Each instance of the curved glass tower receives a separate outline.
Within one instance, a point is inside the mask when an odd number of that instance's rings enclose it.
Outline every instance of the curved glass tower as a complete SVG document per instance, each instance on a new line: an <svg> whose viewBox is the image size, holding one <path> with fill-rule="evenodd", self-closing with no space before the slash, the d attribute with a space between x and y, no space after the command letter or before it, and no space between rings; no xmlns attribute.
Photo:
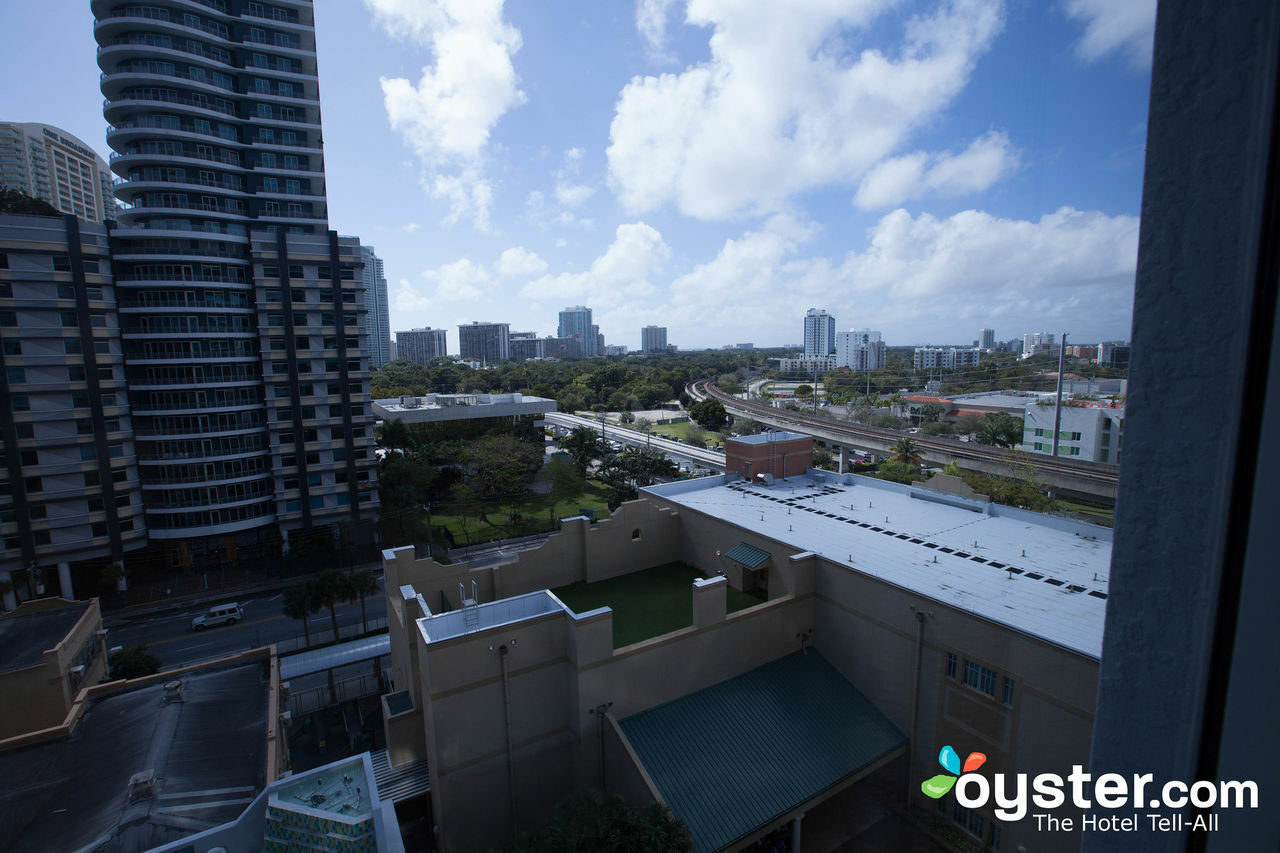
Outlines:
<svg viewBox="0 0 1280 853"><path fill-rule="evenodd" d="M328 257L331 240L327 228L313 14L310 0L145 0L92 0L112 167L123 179L116 192L124 206L111 240L150 536L154 539L222 538L279 522L298 504L297 479L308 471L280 471L281 452L307 428L298 418L298 388L298 348L338 350L332 338L299 338L297 324L321 325L321 314L309 317L302 302L321 303L318 291L333 283L324 320L334 324L333 297L341 298L338 269L316 262L279 280L288 241L300 240ZM351 423L365 423L350 405L348 366L364 372L367 399L367 362L352 361L344 349L342 381L341 401L346 407L336 422L348 427L322 431L325 438L348 438ZM310 528L317 489L303 489L302 525ZM265 267L254 246L270 246L273 258ZM311 470L312 486L333 485ZM296 405L275 411L273 396ZM337 336L343 344L362 345L355 337ZM263 270L275 271L272 280L263 288ZM298 446L299 456L311 459L311 447ZM273 377L287 390L271 394Z"/></svg>

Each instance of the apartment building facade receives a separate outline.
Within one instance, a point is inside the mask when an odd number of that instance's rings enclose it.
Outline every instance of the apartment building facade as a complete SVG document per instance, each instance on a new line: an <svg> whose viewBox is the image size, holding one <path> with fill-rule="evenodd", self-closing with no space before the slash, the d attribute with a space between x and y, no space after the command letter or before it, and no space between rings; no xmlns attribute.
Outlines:
<svg viewBox="0 0 1280 853"><path fill-rule="evenodd" d="M44 200L60 211L94 223L115 217L120 209L113 191L114 180L107 162L80 139L60 128L39 123L0 122L0 188L16 189L27 195Z"/></svg>
<svg viewBox="0 0 1280 853"><path fill-rule="evenodd" d="M426 328L396 332L396 357L424 365L428 364L431 359L445 357L447 353L447 334L445 329Z"/></svg>

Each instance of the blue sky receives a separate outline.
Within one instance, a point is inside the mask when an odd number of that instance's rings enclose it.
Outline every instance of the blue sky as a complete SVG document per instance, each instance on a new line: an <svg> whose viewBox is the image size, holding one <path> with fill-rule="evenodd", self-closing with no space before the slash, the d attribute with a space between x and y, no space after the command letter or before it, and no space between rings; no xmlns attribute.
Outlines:
<svg viewBox="0 0 1280 853"><path fill-rule="evenodd" d="M842 0L567 2L508 4L491 0L319 0L315 2L330 225L374 245L387 264L393 329L444 325L455 349L457 323L502 320L516 329L553 334L558 309L578 302L593 307L607 342L638 346L641 325L667 325L670 341L686 349L740 342L777 345L800 341L803 310L824 306L839 326L880 329L890 344L967 343L988 325L1004 340L1032 331L1069 331L1078 343L1129 338L1155 0ZM106 154L90 12L85 0L6 5L0 30L1 117L60 125Z"/></svg>

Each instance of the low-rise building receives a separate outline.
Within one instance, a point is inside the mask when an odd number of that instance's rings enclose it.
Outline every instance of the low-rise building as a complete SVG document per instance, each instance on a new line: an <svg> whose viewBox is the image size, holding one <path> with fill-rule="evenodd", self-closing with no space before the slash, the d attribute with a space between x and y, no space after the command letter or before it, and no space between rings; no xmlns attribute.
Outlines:
<svg viewBox="0 0 1280 853"><path fill-rule="evenodd" d="M67 716L80 690L101 680L105 672L105 654L101 615L98 600L74 601L58 598L44 598L26 602L15 611L0 616L0 741L59 725Z"/></svg>
<svg viewBox="0 0 1280 853"><path fill-rule="evenodd" d="M556 401L517 393L496 394L435 394L375 400L372 405L375 415L384 420L399 420L409 426L452 421L499 417L518 417L556 412Z"/></svg>
<svg viewBox="0 0 1280 853"><path fill-rule="evenodd" d="M412 547L383 552L395 693L383 699L388 749L394 765L425 756L430 770L433 821L440 850L493 848L548 820L557 801L576 788L599 787L638 807L661 802L687 823L699 850L739 849L778 831L825 837L843 843L852 811L877 809L880 796L900 805L904 789L914 805L957 825L976 848L1077 850L1080 833L1038 831L1035 821L998 822L990 807L973 810L923 796L921 782L937 774L940 749L983 753L993 773L1065 772L1089 756L1110 562L1110 530L992 504L981 497L812 470L800 477L751 483L731 474L650 487L599 524L569 518L542 546L479 565L416 559ZM1079 820L1070 805L1056 813Z"/></svg>
<svg viewBox="0 0 1280 853"><path fill-rule="evenodd" d="M770 361L776 363L778 371L785 375L819 376L837 367L837 360L835 356L824 356L820 357L771 358Z"/></svg>
<svg viewBox="0 0 1280 853"><path fill-rule="evenodd" d="M1058 456L1118 465L1121 460L1125 407L1100 403L1064 401L1058 431ZM1051 397L1040 403L1026 406L1024 412L1024 429L1023 450L1052 455L1054 443L1055 414L1056 408Z"/></svg>
<svg viewBox="0 0 1280 853"><path fill-rule="evenodd" d="M956 395L951 395L946 398L951 404L951 418L968 415L1006 414L1021 418L1027 406L1043 399L1053 399L1054 392L1040 392L1013 390L999 390Z"/></svg>
<svg viewBox="0 0 1280 853"><path fill-rule="evenodd" d="M966 366L975 366L979 364L981 350L977 347L964 348L924 346L916 348L914 352L914 370L939 368L946 369L954 369Z"/></svg>

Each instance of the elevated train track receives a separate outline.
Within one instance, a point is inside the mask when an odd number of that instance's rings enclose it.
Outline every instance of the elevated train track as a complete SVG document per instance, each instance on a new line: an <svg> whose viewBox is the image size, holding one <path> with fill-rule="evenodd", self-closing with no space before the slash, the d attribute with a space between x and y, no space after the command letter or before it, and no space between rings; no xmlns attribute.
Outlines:
<svg viewBox="0 0 1280 853"><path fill-rule="evenodd" d="M1030 467L1053 492L1094 500L1115 501L1119 468L1115 466L994 447L954 439L913 434L911 438L927 463L942 466L954 460L967 469L1000 476L1025 477ZM857 449L883 457L891 454L893 446L904 435L899 431L849 423L782 409L724 394L709 379L691 382L687 391L697 399L713 398L720 401L729 413L750 418L775 428L804 433L841 448L841 470L848 470L848 449Z"/></svg>

